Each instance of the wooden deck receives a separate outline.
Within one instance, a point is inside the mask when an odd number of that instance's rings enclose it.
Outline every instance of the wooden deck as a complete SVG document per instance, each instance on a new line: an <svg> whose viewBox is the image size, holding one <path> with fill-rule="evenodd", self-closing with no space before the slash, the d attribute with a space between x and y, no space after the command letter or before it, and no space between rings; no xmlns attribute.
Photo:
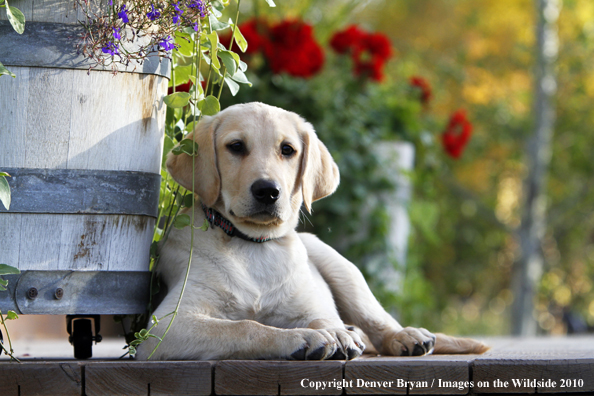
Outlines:
<svg viewBox="0 0 594 396"><path fill-rule="evenodd" d="M367 394L454 395L555 393L589 395L594 394L594 335L586 337L521 339L501 338L485 340L494 347L484 355L453 356L448 355L408 358L364 357L349 362L335 361L309 362L279 361L209 361L143 362L102 358L83 361L62 358L54 359L25 357L22 364L0 361L0 396L55 395L91 396L100 395L315 395ZM121 352L119 343L114 352Z"/></svg>

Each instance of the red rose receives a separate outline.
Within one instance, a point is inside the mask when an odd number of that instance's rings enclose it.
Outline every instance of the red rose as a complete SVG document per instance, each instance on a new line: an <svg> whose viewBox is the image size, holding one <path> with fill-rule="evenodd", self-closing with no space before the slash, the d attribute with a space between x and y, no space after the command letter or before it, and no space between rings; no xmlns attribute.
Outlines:
<svg viewBox="0 0 594 396"><path fill-rule="evenodd" d="M409 80L411 86L420 89L420 100L423 105L427 105L432 97L432 91L430 86L426 79L422 77L418 76L412 76Z"/></svg>
<svg viewBox="0 0 594 396"><path fill-rule="evenodd" d="M265 46L265 54L269 64L273 72L278 74L284 72L294 76L306 78L310 77L319 72L323 65L324 61L324 53L313 37L313 31L312 26L301 21L292 21L286 20L270 28L270 37Z"/></svg>
<svg viewBox="0 0 594 396"><path fill-rule="evenodd" d="M359 27L355 25L351 25L343 31L338 32L333 35L330 42L330 46L339 54L343 54L347 53L357 46L365 34Z"/></svg>
<svg viewBox="0 0 594 396"><path fill-rule="evenodd" d="M392 54L392 50L390 42L387 36L381 33L369 33L364 36L362 40L362 47L369 51L373 57L380 60L385 61L390 58Z"/></svg>
<svg viewBox="0 0 594 396"><path fill-rule="evenodd" d="M442 135L442 143L447 154L456 159L460 157L472 134L472 124L467 120L465 111L461 109L453 113L446 129Z"/></svg>
<svg viewBox="0 0 594 396"><path fill-rule="evenodd" d="M384 76L383 70L385 62L392 56L392 49L388 37L380 33L368 33L360 29L355 24L342 31L335 33L330 42L331 47L339 54L343 54L350 53L354 63L354 74L357 76L365 76L379 82L383 80Z"/></svg>

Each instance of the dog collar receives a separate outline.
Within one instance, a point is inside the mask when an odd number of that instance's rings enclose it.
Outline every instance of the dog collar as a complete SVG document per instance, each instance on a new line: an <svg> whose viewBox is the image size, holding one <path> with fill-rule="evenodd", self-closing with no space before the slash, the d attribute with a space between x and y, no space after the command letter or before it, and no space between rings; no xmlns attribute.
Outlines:
<svg viewBox="0 0 594 396"><path fill-rule="evenodd" d="M211 208L207 208L202 202L201 205L207 219L212 226L217 226L223 230L226 234L232 237L235 236L247 241L258 243L263 243L271 240L275 238L266 237L253 238L243 233L239 230L227 219L223 216L217 211Z"/></svg>

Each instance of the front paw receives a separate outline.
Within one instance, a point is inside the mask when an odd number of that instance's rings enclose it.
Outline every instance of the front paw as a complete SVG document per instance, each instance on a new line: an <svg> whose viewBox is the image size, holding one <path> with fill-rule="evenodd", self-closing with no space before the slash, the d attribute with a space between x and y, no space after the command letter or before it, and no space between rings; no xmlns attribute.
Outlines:
<svg viewBox="0 0 594 396"><path fill-rule="evenodd" d="M423 328L406 327L400 331L390 332L384 336L382 347L382 354L396 356L421 356L432 353L435 345L436 336Z"/></svg>
<svg viewBox="0 0 594 396"><path fill-rule="evenodd" d="M289 337L289 343L293 346L287 358L293 360L321 360L326 359L334 355L338 347L335 339L327 330L301 329L286 330Z"/></svg>
<svg viewBox="0 0 594 396"><path fill-rule="evenodd" d="M333 360L351 360L360 356L365 349L365 345L362 341L360 337L356 332L341 328L337 329L328 329L329 332L337 342L337 351L329 358Z"/></svg>

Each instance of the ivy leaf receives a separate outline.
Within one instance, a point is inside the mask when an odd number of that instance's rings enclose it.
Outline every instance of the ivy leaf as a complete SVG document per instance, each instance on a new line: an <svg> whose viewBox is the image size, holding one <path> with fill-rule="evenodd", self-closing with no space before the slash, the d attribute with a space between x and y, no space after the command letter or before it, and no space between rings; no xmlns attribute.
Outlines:
<svg viewBox="0 0 594 396"><path fill-rule="evenodd" d="M0 75L8 75L14 78L16 78L16 75L9 70L0 62Z"/></svg>
<svg viewBox="0 0 594 396"><path fill-rule="evenodd" d="M188 208L193 206L194 200L194 196L192 193L188 193L183 199L183 206Z"/></svg>
<svg viewBox="0 0 594 396"><path fill-rule="evenodd" d="M189 93L185 92L176 92L171 94L164 97L164 101L167 106L173 108L182 108L188 105L189 101L191 97Z"/></svg>
<svg viewBox="0 0 594 396"><path fill-rule="evenodd" d="M173 148L171 152L175 155L179 155L183 153L184 153L191 156L197 156L198 154L198 144L194 141L190 139L183 139L179 144L179 145L174 148Z"/></svg>
<svg viewBox="0 0 594 396"><path fill-rule="evenodd" d="M10 187L7 180L6 179L5 175L1 175L0 178L0 201L4 206L7 210L9 210L11 202L11 194Z"/></svg>
<svg viewBox="0 0 594 396"><path fill-rule="evenodd" d="M238 84L230 78L226 76L224 80L228 87L233 97L234 96L235 96L239 90L240 88L239 84Z"/></svg>
<svg viewBox="0 0 594 396"><path fill-rule="evenodd" d="M174 227L178 229L182 229L190 225L191 221L190 216L186 214L179 214L175 219L174 223Z"/></svg>
<svg viewBox="0 0 594 396"><path fill-rule="evenodd" d="M206 97L206 98L199 102L198 106L202 113L202 114L210 116L217 114L220 110L220 104L218 100L215 96L211 95L210 95Z"/></svg>
<svg viewBox="0 0 594 396"><path fill-rule="evenodd" d="M247 84L248 86L252 86L252 84L247 78L243 71L239 70L231 77L234 81L244 84Z"/></svg>
<svg viewBox="0 0 594 396"><path fill-rule="evenodd" d="M218 53L226 68L226 69L230 76L233 76L236 72L238 68L238 65L240 61L239 55L231 51L224 50L220 50Z"/></svg>
<svg viewBox="0 0 594 396"><path fill-rule="evenodd" d="M276 5L273 0L265 0L270 7L276 7Z"/></svg>
<svg viewBox="0 0 594 396"><path fill-rule="evenodd" d="M0 275L7 275L16 274L20 274L20 270L14 267L10 266L6 264L0 264Z"/></svg>
<svg viewBox="0 0 594 396"><path fill-rule="evenodd" d="M6 290L6 286L8 285L8 280L6 280L2 278L0 278L0 286L4 287L3 288L2 290Z"/></svg>
<svg viewBox="0 0 594 396"><path fill-rule="evenodd" d="M229 28L230 26L229 24L221 21L216 18L213 14L209 14L208 19L209 17L209 22L212 30L217 31L223 30Z"/></svg>
<svg viewBox="0 0 594 396"><path fill-rule="evenodd" d="M25 17L23 13L18 9L14 7L9 6L8 0L5 1L7 17L9 21L14 29L18 34L23 34L25 27Z"/></svg>
<svg viewBox="0 0 594 396"><path fill-rule="evenodd" d="M203 225L199 228L203 231L207 231L209 227L209 223L207 219L204 219Z"/></svg>
<svg viewBox="0 0 594 396"><path fill-rule="evenodd" d="M211 46L210 50L211 54L212 66L217 69L221 68L220 67L220 64L217 57L218 45L219 40L218 35L215 30L213 32L207 35L207 37L209 40Z"/></svg>
<svg viewBox="0 0 594 396"><path fill-rule="evenodd" d="M7 320L14 320L19 318L16 312L9 310L6 317Z"/></svg>
<svg viewBox="0 0 594 396"><path fill-rule="evenodd" d="M240 30L237 26L234 30L234 37L235 41L243 53L244 52L245 52L248 46L248 44L246 40L240 31Z"/></svg>

